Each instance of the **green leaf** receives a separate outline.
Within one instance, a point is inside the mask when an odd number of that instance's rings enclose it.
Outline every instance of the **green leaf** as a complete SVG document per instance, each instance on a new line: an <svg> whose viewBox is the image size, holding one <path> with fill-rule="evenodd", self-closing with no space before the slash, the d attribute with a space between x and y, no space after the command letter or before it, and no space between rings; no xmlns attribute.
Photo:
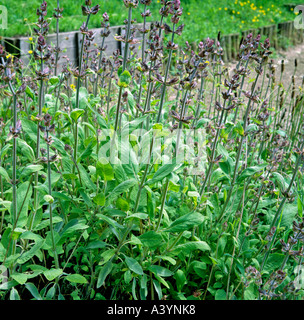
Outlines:
<svg viewBox="0 0 304 320"><path fill-rule="evenodd" d="M34 94L33 90L29 87L27 86L25 90L25 92L29 98L30 97L33 101L34 99Z"/></svg>
<svg viewBox="0 0 304 320"><path fill-rule="evenodd" d="M154 183L160 181L166 177L171 173L173 172L176 166L176 164L174 160L172 164L168 164L164 165L163 166L159 168L152 178L153 179L148 180L145 184L145 185L149 185Z"/></svg>
<svg viewBox="0 0 304 320"><path fill-rule="evenodd" d="M280 253L272 253L274 254L269 255L269 257L266 263L265 262L264 270L268 272L273 272L271 271L276 270L281 267L282 264L284 259L285 255Z"/></svg>
<svg viewBox="0 0 304 320"><path fill-rule="evenodd" d="M237 179L237 183L239 183L246 179L247 178L259 172L264 169L267 165L267 163L266 163L264 164L263 164L251 167L245 169Z"/></svg>
<svg viewBox="0 0 304 320"><path fill-rule="evenodd" d="M197 212L191 212L175 220L168 228L163 230L163 231L168 232L180 232L188 230L192 228L201 224L205 220L204 216Z"/></svg>
<svg viewBox="0 0 304 320"><path fill-rule="evenodd" d="M70 274L64 278L70 282L74 283L85 284L87 283L87 279L83 276L79 274Z"/></svg>
<svg viewBox="0 0 304 320"><path fill-rule="evenodd" d="M273 178L278 184L281 191L285 191L288 187L289 185L288 183L280 173L276 172L272 172L272 176Z"/></svg>
<svg viewBox="0 0 304 320"><path fill-rule="evenodd" d="M297 206L297 204L288 204L290 203L286 204L285 205L283 209L282 217L280 225L282 227L290 228L296 216L298 211Z"/></svg>
<svg viewBox="0 0 304 320"><path fill-rule="evenodd" d="M234 130L234 131L238 133L239 135L243 136L244 134L244 130L242 124L239 122L235 125Z"/></svg>
<svg viewBox="0 0 304 320"><path fill-rule="evenodd" d="M100 288L103 284L106 278L112 270L113 266L112 262L110 261L108 261L101 269L99 273L99 274L97 282L97 288Z"/></svg>
<svg viewBox="0 0 304 320"><path fill-rule="evenodd" d="M85 111L82 109L74 109L70 114L70 116L76 123L79 118L80 117L84 114Z"/></svg>
<svg viewBox="0 0 304 320"><path fill-rule="evenodd" d="M170 287L168 283L160 276L156 274L154 274L155 278L167 288L169 289Z"/></svg>
<svg viewBox="0 0 304 320"><path fill-rule="evenodd" d="M85 220L83 219L78 219L76 218L71 220L65 225L60 234L61 234L61 241L67 237L75 234L75 231L88 229L87 228L89 227L85 224Z"/></svg>
<svg viewBox="0 0 304 320"><path fill-rule="evenodd" d="M15 273L17 274L13 274L10 276L20 284L22 285L26 283L27 279L28 278L26 274L20 273Z"/></svg>
<svg viewBox="0 0 304 320"><path fill-rule="evenodd" d="M52 269L44 271L43 273L46 278L48 281L52 281L53 280L59 276L63 273L63 270L62 269L58 269L52 268Z"/></svg>
<svg viewBox="0 0 304 320"><path fill-rule="evenodd" d="M219 290L217 290L215 294L215 300L226 300L226 294L225 290L221 289Z"/></svg>
<svg viewBox="0 0 304 320"><path fill-rule="evenodd" d="M230 175L230 174L232 170L233 162L231 158L229 157L227 157L227 160L223 162L219 162L219 166L226 175Z"/></svg>
<svg viewBox="0 0 304 320"><path fill-rule="evenodd" d="M32 258L40 249L44 244L45 242L45 240L38 240L32 248L24 253L17 259L17 263L22 264L23 264Z"/></svg>
<svg viewBox="0 0 304 320"><path fill-rule="evenodd" d="M125 218L126 220L133 219L138 219L143 220L148 218L148 215L144 213L136 213L132 214Z"/></svg>
<svg viewBox="0 0 304 320"><path fill-rule="evenodd" d="M154 231L149 231L143 234L138 237L144 246L145 246L151 249L154 249L160 246L160 245L163 241L162 236L158 233Z"/></svg>
<svg viewBox="0 0 304 320"><path fill-rule="evenodd" d="M93 199L94 203L98 205L99 206L104 206L105 204L105 197L104 193L100 193L96 195Z"/></svg>
<svg viewBox="0 0 304 320"><path fill-rule="evenodd" d="M162 291L161 287L160 282L153 279L153 284L156 292L157 292L159 299L160 300L162 299L163 295L162 296Z"/></svg>
<svg viewBox="0 0 304 320"><path fill-rule="evenodd" d="M22 171L20 175L20 179L24 177L27 177L33 173L43 170L43 166L41 165L30 165L26 167L22 170Z"/></svg>
<svg viewBox="0 0 304 320"><path fill-rule="evenodd" d="M132 258L125 256L125 261L129 269L134 272L140 275L143 275L143 270L139 263L133 258Z"/></svg>
<svg viewBox="0 0 304 320"><path fill-rule="evenodd" d="M183 271L184 270L178 269L175 274L174 277L176 279L176 283L177 289L180 293L181 292L185 284L186 286L187 282L187 279Z"/></svg>
<svg viewBox="0 0 304 320"><path fill-rule="evenodd" d="M120 72L118 83L119 88L120 87L127 88L129 85L131 81L132 77L129 71L128 70L124 70L121 74Z"/></svg>
<svg viewBox="0 0 304 320"><path fill-rule="evenodd" d="M26 157L30 162L33 162L35 159L35 155L33 149L24 141L20 139L18 141L18 147L20 150L20 155L22 155Z"/></svg>
<svg viewBox="0 0 304 320"><path fill-rule="evenodd" d="M156 265L152 265L147 269L150 271L162 277L169 277L173 275L174 273L168 269L161 266Z"/></svg>
<svg viewBox="0 0 304 320"><path fill-rule="evenodd" d="M44 220L34 228L34 231L38 231L44 228L49 226L50 224L50 219L45 219L47 220ZM62 222L63 220L62 218L58 216L54 216L52 221L53 223L53 225L57 223Z"/></svg>
<svg viewBox="0 0 304 320"><path fill-rule="evenodd" d="M122 229L123 227L123 226L113 219L102 214L96 214L97 217L100 218L101 221L106 221L106 222L117 230L118 229Z"/></svg>
<svg viewBox="0 0 304 320"><path fill-rule="evenodd" d="M96 240L97 241L93 241L89 243L86 247L86 249L90 250L89 249L93 250L91 249L96 249L105 248L107 244L106 243L102 241Z"/></svg>
<svg viewBox="0 0 304 320"><path fill-rule="evenodd" d="M10 292L10 300L21 300L17 290L13 287Z"/></svg>
<svg viewBox="0 0 304 320"><path fill-rule="evenodd" d="M129 211L129 201L126 200L120 197L119 197L116 202L116 205L117 209L121 210L126 212Z"/></svg>
<svg viewBox="0 0 304 320"><path fill-rule="evenodd" d="M25 284L25 287L29 290L33 297L37 300L42 300L42 299L41 295L40 295L38 290L34 284L30 282L29 282Z"/></svg>
<svg viewBox="0 0 304 320"><path fill-rule="evenodd" d="M210 251L211 249L209 245L204 241L192 241L194 242L189 242L179 245L174 248L174 251L181 252L185 253L183 254L188 254L195 250L206 251Z"/></svg>
<svg viewBox="0 0 304 320"><path fill-rule="evenodd" d="M20 185L17 189L17 213L19 216L19 218L16 226L21 228L25 226L28 218L29 202L31 198L32 192L32 188L29 183L28 181ZM13 209L11 205L10 213L11 212L13 212Z"/></svg>
<svg viewBox="0 0 304 320"><path fill-rule="evenodd" d="M49 81L51 85L54 85L59 83L59 78L54 76L50 78Z"/></svg>
<svg viewBox="0 0 304 320"><path fill-rule="evenodd" d="M0 175L8 182L10 182L10 178L6 170L2 167L0 167Z"/></svg>
<svg viewBox="0 0 304 320"><path fill-rule="evenodd" d="M108 163L104 160L103 159L99 159L96 165L96 171L97 175L101 177L102 180L106 181L110 181L114 179L114 172L113 168L110 163Z"/></svg>
<svg viewBox="0 0 304 320"><path fill-rule="evenodd" d="M176 260L171 257L167 256L160 256L159 255L155 256L155 257L160 259L166 261L170 262L172 265L176 265Z"/></svg>
<svg viewBox="0 0 304 320"><path fill-rule="evenodd" d="M96 190L96 186L92 181L88 173L84 167L79 163L78 162L78 166L83 185L84 186L87 188L95 191Z"/></svg>
<svg viewBox="0 0 304 320"><path fill-rule="evenodd" d="M246 289L245 287L244 294L244 300L257 300L258 296L255 292L256 291L253 283L251 283Z"/></svg>
<svg viewBox="0 0 304 320"><path fill-rule="evenodd" d="M107 201L108 204L112 202L114 200L120 195L125 192L129 190L129 189L137 184L137 181L134 179L130 179L123 182L116 187L114 189L109 195Z"/></svg>

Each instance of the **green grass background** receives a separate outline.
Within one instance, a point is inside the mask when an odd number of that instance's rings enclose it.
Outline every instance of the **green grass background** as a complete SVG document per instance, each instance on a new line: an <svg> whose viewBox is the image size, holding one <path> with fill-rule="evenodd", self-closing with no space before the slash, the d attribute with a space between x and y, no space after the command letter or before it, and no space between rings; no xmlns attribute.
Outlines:
<svg viewBox="0 0 304 320"><path fill-rule="evenodd" d="M184 14L181 20L186 26L181 40L195 41L199 41L206 37L215 37L220 30L223 34L238 32L248 29L272 24L288 20L293 20L295 17L295 13L283 5L288 3L299 4L302 2L297 0L291 2L278 0L263 1L261 0L247 1L231 0L233 1L213 0L180 0L184 9ZM26 1L14 0L0 0L0 4L5 5L8 10L8 29L4 30L0 30L0 35L10 37L22 35L30 36L33 25L37 18L36 13L36 9L41 4L42 0L30 0ZM64 8L63 17L60 22L60 31L74 31L78 30L85 18L81 15L81 5L84 4L84 0L60 0L60 6ZM93 4L100 4L102 10L97 16L93 16L90 22L90 28L99 27L102 13L106 11L109 14L111 25L121 25L127 17L127 10L123 4L123 0L109 0L95 1L93 0ZM160 1L154 0L151 6L152 16L150 21L159 19L158 11L161 6ZM53 10L57 4L57 0L48 0L48 17L52 17ZM138 22L142 21L141 13L144 5L141 5L134 11L133 16ZM51 32L55 32L55 19L52 20L51 27Z"/></svg>

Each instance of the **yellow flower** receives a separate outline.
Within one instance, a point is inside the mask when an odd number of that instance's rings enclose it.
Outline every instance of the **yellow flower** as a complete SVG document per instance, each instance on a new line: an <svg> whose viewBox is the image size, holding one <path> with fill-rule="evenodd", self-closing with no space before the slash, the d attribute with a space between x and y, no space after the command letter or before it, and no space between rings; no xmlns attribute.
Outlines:
<svg viewBox="0 0 304 320"><path fill-rule="evenodd" d="M225 7L225 11L229 10L227 9L229 8Z"/></svg>
<svg viewBox="0 0 304 320"><path fill-rule="evenodd" d="M189 15L190 15L190 12L186 13Z"/></svg>
<svg viewBox="0 0 304 320"><path fill-rule="evenodd" d="M219 8L219 10L222 10L222 8Z"/></svg>
<svg viewBox="0 0 304 320"><path fill-rule="evenodd" d="M31 37L29 37L29 41L33 41L33 38Z"/></svg>
<svg viewBox="0 0 304 320"><path fill-rule="evenodd" d="M71 84L70 87L73 91L75 91L75 87L76 88L74 84Z"/></svg>
<svg viewBox="0 0 304 320"><path fill-rule="evenodd" d="M211 63L207 60L204 62L207 64Z"/></svg>
<svg viewBox="0 0 304 320"><path fill-rule="evenodd" d="M14 58L15 57L10 54L9 53L6 57L6 59L7 59L11 58L13 61Z"/></svg>
<svg viewBox="0 0 304 320"><path fill-rule="evenodd" d="M245 22L245 21L241 21L243 25Z"/></svg>
<svg viewBox="0 0 304 320"><path fill-rule="evenodd" d="M34 53L32 52L34 51L30 50L28 52L30 55Z"/></svg>

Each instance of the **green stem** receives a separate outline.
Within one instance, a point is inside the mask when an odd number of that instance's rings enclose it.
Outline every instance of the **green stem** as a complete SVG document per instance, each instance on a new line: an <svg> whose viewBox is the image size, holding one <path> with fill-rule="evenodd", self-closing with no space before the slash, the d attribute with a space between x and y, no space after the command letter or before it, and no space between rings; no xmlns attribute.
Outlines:
<svg viewBox="0 0 304 320"><path fill-rule="evenodd" d="M60 268L59 267L58 255L57 254L55 239L53 225L53 218L52 207L52 203L49 203L49 207L50 223L50 228L52 244L54 257L54 261L56 269ZM47 165L48 185L48 192L50 196L52 195L51 176L51 171L50 152L50 148L48 142L47 145L47 158L48 162ZM49 133L47 128L46 132L47 138L49 137Z"/></svg>

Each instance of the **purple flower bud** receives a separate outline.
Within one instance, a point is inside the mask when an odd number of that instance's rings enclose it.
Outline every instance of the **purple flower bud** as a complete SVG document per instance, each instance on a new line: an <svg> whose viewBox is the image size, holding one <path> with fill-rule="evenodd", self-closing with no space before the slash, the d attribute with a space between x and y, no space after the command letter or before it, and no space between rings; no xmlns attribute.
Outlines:
<svg viewBox="0 0 304 320"><path fill-rule="evenodd" d="M180 0L174 0L173 6L174 4L174 10L178 10L179 9L181 4Z"/></svg>
<svg viewBox="0 0 304 320"><path fill-rule="evenodd" d="M103 18L105 22L109 21L109 17L106 11L103 15Z"/></svg>

